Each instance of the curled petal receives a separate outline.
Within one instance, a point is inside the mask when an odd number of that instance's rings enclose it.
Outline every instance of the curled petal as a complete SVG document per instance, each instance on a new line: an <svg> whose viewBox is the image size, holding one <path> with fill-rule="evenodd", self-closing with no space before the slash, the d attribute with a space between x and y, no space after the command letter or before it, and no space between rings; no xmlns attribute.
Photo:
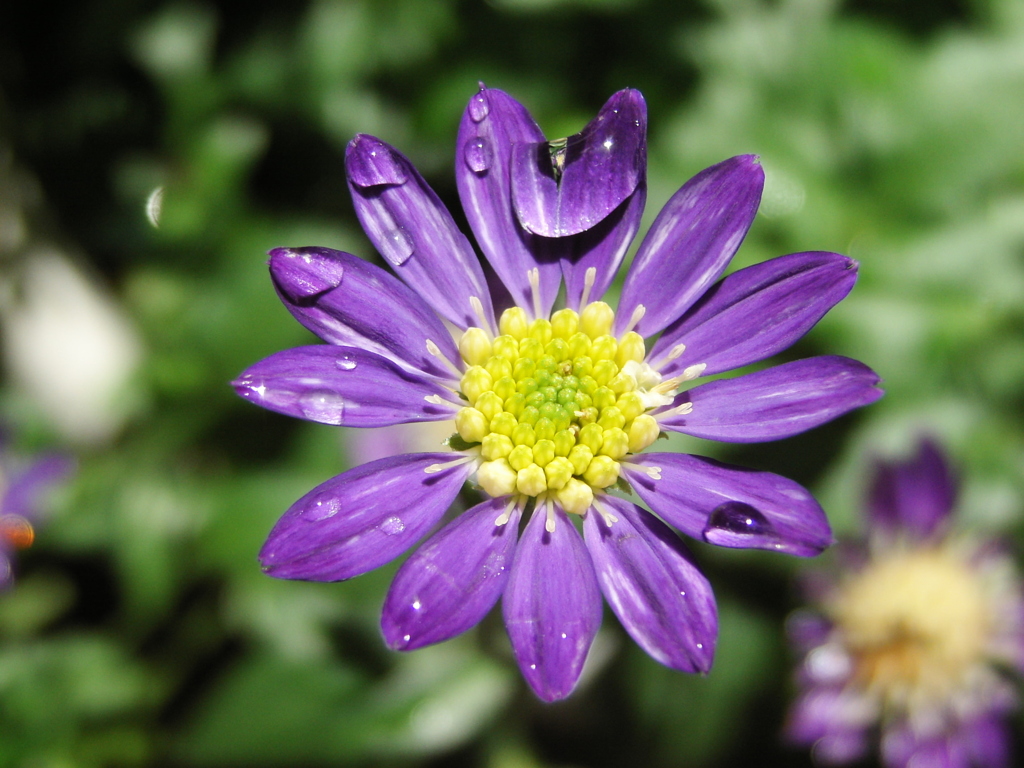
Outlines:
<svg viewBox="0 0 1024 768"><path fill-rule="evenodd" d="M848 294L856 281L857 263L848 257L826 252L807 252L787 255L748 267L729 275L714 286L676 322L669 326L654 345L650 356L665 377L674 376L693 365L704 364L703 375L709 375L737 368L766 358L790 346L815 325L831 308ZM686 345L681 355L660 365L656 363L680 344Z"/></svg>
<svg viewBox="0 0 1024 768"><path fill-rule="evenodd" d="M534 305L534 295L528 275L532 269L537 268L539 293L536 298L542 315L547 316L556 298L560 283L559 248L556 241L531 234L520 224L513 211L511 185L511 169L513 146L519 143L533 144L544 141L544 136L526 109L517 101L504 92L483 87L470 101L461 121L457 139L455 173L460 198L471 228L481 249L517 305L531 311Z"/></svg>
<svg viewBox="0 0 1024 768"><path fill-rule="evenodd" d="M537 695L546 702L561 699L570 694L578 681L586 657L601 622L601 597L592 562L582 539L563 511L555 512L555 531L547 532L544 512L536 509L523 534L515 555L509 580L502 602L504 618L515 656L524 677Z"/></svg>
<svg viewBox="0 0 1024 768"><path fill-rule="evenodd" d="M461 366L459 354L450 333L438 317L413 290L382 269L348 253L320 247L304 248L277 248L270 252L270 272L281 300L297 320L323 340L336 345L356 347L373 352L412 369L429 373L441 378L452 379L452 370L428 351L427 341L432 341L448 360Z"/></svg>
<svg viewBox="0 0 1024 768"><path fill-rule="evenodd" d="M643 501L666 522L689 536L730 548L753 548L780 551L799 556L817 555L832 543L831 529L823 510L810 493L800 485L780 475L732 466L699 456L669 453L647 453L634 456L622 467L623 474Z"/></svg>
<svg viewBox="0 0 1024 768"><path fill-rule="evenodd" d="M732 158L702 171L686 183L668 202L657 217L643 241L626 278L617 314L616 334L621 333L638 305L644 304L646 313L634 329L644 337L652 336L680 317L720 276L739 247L755 216L763 187L764 173L755 156L747 155Z"/></svg>
<svg viewBox="0 0 1024 768"><path fill-rule="evenodd" d="M419 421L433 421L451 418L459 406L445 399L454 397L453 393L431 380L400 367L376 354L351 347L316 345L289 349L274 354L244 370L232 384L239 395L265 408L291 416L327 424L360 427L373 427Z"/></svg>
<svg viewBox="0 0 1024 768"><path fill-rule="evenodd" d="M873 527L893 533L904 532L919 538L925 538L937 531L953 509L957 492L957 482L941 450L931 440L922 440L915 458L905 462L878 462L868 498L868 509Z"/></svg>
<svg viewBox="0 0 1024 768"><path fill-rule="evenodd" d="M697 567L677 536L668 527L645 511L626 501L606 495L601 501L619 518L609 526L600 515L589 512L584 523L585 541L590 552L604 596L627 632L652 658L669 667L688 672L707 672L711 667L717 635L717 610L711 586Z"/></svg>
<svg viewBox="0 0 1024 768"><path fill-rule="evenodd" d="M645 177L647 112L644 100L638 90L626 89L614 94L582 132L558 142L517 143L512 146L511 187L513 206L521 225L533 234L559 238L579 234L598 224L630 196Z"/></svg>
<svg viewBox="0 0 1024 768"><path fill-rule="evenodd" d="M418 292L437 313L462 329L480 323L470 301L471 296L479 299L488 318L493 312L485 279L479 262L469 243L437 196L406 158L393 148L376 138L360 134L351 141L346 150L346 164L349 186L357 215L369 239L403 280Z"/></svg>
<svg viewBox="0 0 1024 768"><path fill-rule="evenodd" d="M451 522L416 551L399 569L386 598L382 615L382 629L386 642L395 650L410 650L449 639L476 625L497 602L506 585L518 535L520 508L515 506L501 525L495 524L509 503L509 498L494 498L474 507Z"/></svg>
<svg viewBox="0 0 1024 768"><path fill-rule="evenodd" d="M469 463L451 467L452 453L435 454L409 454L381 459L356 467L321 484L290 507L274 526L259 555L264 571L277 578L323 581L338 581L360 575L392 560L411 546L439 521L456 496L472 469Z"/></svg>
<svg viewBox="0 0 1024 768"><path fill-rule="evenodd" d="M566 288L566 306L579 311L583 295L587 290L588 301L600 300L611 284L640 225L647 195L646 181L642 181L622 205L594 227L578 235L564 239L563 243L565 250L561 262ZM590 268L594 270L593 284L587 289L587 272Z"/></svg>
<svg viewBox="0 0 1024 768"><path fill-rule="evenodd" d="M738 377L713 381L677 395L673 405L692 403L692 412L657 419L662 428L704 438L728 442L758 442L785 438L812 428L880 398L883 393L878 387L880 379L871 369L857 361L839 356L821 356L791 362Z"/></svg>

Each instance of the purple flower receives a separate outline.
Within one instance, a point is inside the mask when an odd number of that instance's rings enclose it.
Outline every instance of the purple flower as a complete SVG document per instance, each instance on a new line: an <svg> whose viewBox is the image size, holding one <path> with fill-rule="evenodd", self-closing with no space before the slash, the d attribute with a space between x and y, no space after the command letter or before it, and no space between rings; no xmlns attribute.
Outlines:
<svg viewBox="0 0 1024 768"><path fill-rule="evenodd" d="M811 746L818 761L834 765L862 759L878 741L883 764L889 768L932 766L939 768L996 768L1009 765L1005 714L1015 707L1015 694L1004 672L1024 669L1024 601L1009 557L996 543L975 541L951 531L950 519L956 496L954 480L939 449L923 441L915 457L907 462L878 465L867 508L870 537L845 573L817 585L821 612L796 613L790 622L791 638L803 656L797 679L801 691L790 712L786 735L795 744Z"/></svg>
<svg viewBox="0 0 1024 768"><path fill-rule="evenodd" d="M68 457L56 454L42 455L27 463L18 462L6 452L7 435L0 434L0 591L8 589L14 584L13 561L15 551L31 546L35 537L33 523L37 521L42 509L45 494L57 484L65 480L72 472L73 462Z"/></svg>
<svg viewBox="0 0 1024 768"><path fill-rule="evenodd" d="M857 361L827 355L699 385L696 380L764 359L796 341L853 288L857 263L843 256L819 251L787 255L719 279L746 234L759 204L764 175L754 156L731 158L696 175L671 198L642 243L624 283L618 313L602 300L639 226L646 195L646 106L638 91L620 90L579 134L549 143L523 106L500 90L483 88L469 100L457 137L456 179L463 207L477 243L504 287L493 296L476 254L443 205L405 157L377 138L359 134L346 148L347 176L356 211L367 234L400 279L347 253L317 247L272 250L269 268L278 293L296 319L328 343L278 352L243 372L234 385L240 395L271 410L323 423L362 427L421 421L454 421L447 452L398 455L372 461L328 480L294 504L276 524L260 554L264 570L275 577L327 581L354 577L398 557L439 523L468 479L476 482L488 498L445 525L400 567L385 602L381 627L390 647L409 650L448 639L478 623L500 598L515 657L532 689L544 700L562 699L573 690L602 617L602 593L628 633L656 660L680 671L707 671L712 660L718 621L712 590L670 525L710 543L814 555L832 542L827 519L809 492L787 479L687 455L642 452L665 430L732 442L772 440L796 434L880 397L877 375ZM608 491L627 482L657 516ZM496 315L493 302L510 295L515 305ZM552 310L564 285L564 307Z"/></svg>

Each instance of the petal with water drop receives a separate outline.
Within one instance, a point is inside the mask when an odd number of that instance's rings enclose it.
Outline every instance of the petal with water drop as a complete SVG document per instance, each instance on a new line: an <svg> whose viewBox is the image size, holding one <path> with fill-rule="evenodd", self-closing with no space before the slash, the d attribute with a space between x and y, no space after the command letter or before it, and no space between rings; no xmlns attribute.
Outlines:
<svg viewBox="0 0 1024 768"><path fill-rule="evenodd" d="M717 636L717 608L710 584L697 567L676 534L660 521L630 502L606 495L601 501L619 518L609 526L593 509L587 514L584 524L584 534L604 596L629 635L656 661L674 669L689 672L706 672L711 668Z"/></svg>
<svg viewBox="0 0 1024 768"><path fill-rule="evenodd" d="M258 556L264 571L277 578L323 581L339 581L359 575L389 562L410 547L438 522L455 498L472 469L472 464L442 467L453 460L450 452L389 457L358 466L321 484L290 507L274 526Z"/></svg>
<svg viewBox="0 0 1024 768"><path fill-rule="evenodd" d="M414 289L440 315L462 329L480 323L470 303L470 296L479 299L487 317L492 317L490 294L478 259L467 239L459 230L447 209L408 160L396 150L375 137L359 134L346 147L346 166L349 186L357 215L368 237L401 278ZM404 179L396 183L389 179Z"/></svg>
<svg viewBox="0 0 1024 768"><path fill-rule="evenodd" d="M590 647L600 625L602 610L600 591L590 556L581 537L564 512L556 511L554 533L546 530L546 516L543 510L535 510L525 529L515 555L509 580L502 602L505 623L516 659L524 677L537 695L546 702L568 697L577 683Z"/></svg>
<svg viewBox="0 0 1024 768"><path fill-rule="evenodd" d="M317 345L288 349L274 354L244 370L232 384L239 395L267 409L295 417L332 425L363 427L375 427L419 421L434 421L451 418L459 407L445 398L454 398L453 393L432 380L411 372L376 354L352 347Z"/></svg>
<svg viewBox="0 0 1024 768"><path fill-rule="evenodd" d="M823 510L810 493L800 485L780 475L727 465L704 457L671 453L646 453L632 456L622 466L622 473L639 496L665 522L693 538L706 539L705 532L714 511L724 504L739 503L752 507L769 523L773 536L721 537L711 543L729 547L768 549L801 556L817 555L832 543L831 529Z"/></svg>
<svg viewBox="0 0 1024 768"><path fill-rule="evenodd" d="M497 602L507 582L518 536L520 509L513 506L510 516L502 526L495 523L509 503L509 498L493 498L476 506L459 516L421 546L402 566L396 574L384 604L381 625L386 642L395 650L410 650L446 640L474 627Z"/></svg>

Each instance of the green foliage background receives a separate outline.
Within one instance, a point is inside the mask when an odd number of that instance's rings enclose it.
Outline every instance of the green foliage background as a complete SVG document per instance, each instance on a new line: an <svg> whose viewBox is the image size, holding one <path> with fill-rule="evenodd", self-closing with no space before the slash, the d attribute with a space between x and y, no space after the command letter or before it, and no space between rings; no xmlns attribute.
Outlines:
<svg viewBox="0 0 1024 768"><path fill-rule="evenodd" d="M0 766L485 766L489 767L810 765L807 754L783 746L778 735L792 679L782 622L798 602L793 579L806 561L692 545L720 597L721 635L715 669L704 679L664 670L631 644L609 614L595 650L595 669L570 701L549 707L536 702L517 675L497 616L454 642L406 655L389 653L378 638L378 612L393 566L344 584L285 583L262 576L254 557L274 520L296 497L349 465L345 432L264 413L235 397L226 382L258 358L309 338L278 303L264 268L266 250L277 245L325 245L377 259L355 221L344 183L343 147L356 131L379 135L409 155L453 210L458 209L451 169L457 120L480 79L510 92L529 107L549 137L577 132L615 89L641 88L650 108L650 219L672 192L699 169L737 153L757 152L768 172L764 204L735 266L798 250L839 250L861 261L859 286L789 356L830 352L862 359L882 374L888 395L873 407L798 438L761 446L724 446L679 439L676 447L790 475L819 494L839 534L856 533L866 471L874 454L906 451L923 430L941 437L964 472L963 519L970 526L1020 539L1024 481L1024 5L1017 0L909 2L814 0L317 0L298 2L90 0L63 4L4 3L0 18L0 174L31 180L39 194L25 211L33 242L57 242L111 291L143 337L144 361L124 394L131 416L114 438L75 446L81 471L20 563L17 588L0 598ZM4 418L18 427L23 450L60 444L59 432L8 376L0 402ZM28 246L1 254L0 273L16 283ZM146 198L157 185L165 188L159 228L145 217Z"/></svg>

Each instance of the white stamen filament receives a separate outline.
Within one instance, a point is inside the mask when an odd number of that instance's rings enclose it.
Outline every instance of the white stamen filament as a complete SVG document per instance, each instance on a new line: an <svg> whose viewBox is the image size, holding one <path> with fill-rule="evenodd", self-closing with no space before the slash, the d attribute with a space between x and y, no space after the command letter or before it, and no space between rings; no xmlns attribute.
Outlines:
<svg viewBox="0 0 1024 768"><path fill-rule="evenodd" d="M663 468L654 466L645 466L631 462L620 461L620 466L626 469L644 473L653 480L659 480L662 478L661 473Z"/></svg>
<svg viewBox="0 0 1024 768"><path fill-rule="evenodd" d="M678 415L685 415L691 413L693 409L692 402L688 402L653 415L657 421L658 420Z"/></svg>
<svg viewBox="0 0 1024 768"><path fill-rule="evenodd" d="M626 327L622 333L627 333L633 330L639 321L642 319L646 312L646 307L642 304L638 304L634 310Z"/></svg>
<svg viewBox="0 0 1024 768"><path fill-rule="evenodd" d="M437 358L447 365L454 373L457 379L461 379L463 372L459 370L454 363L445 356L436 344L430 339L426 339L426 348L429 354Z"/></svg>
<svg viewBox="0 0 1024 768"><path fill-rule="evenodd" d="M699 377L703 372L707 366L706 362L698 364L692 365L684 369L679 381L688 381Z"/></svg>
<svg viewBox="0 0 1024 768"><path fill-rule="evenodd" d="M666 358L666 361L671 361L676 359L682 355L686 348L686 345L682 343L676 345L671 349Z"/></svg>
<svg viewBox="0 0 1024 768"><path fill-rule="evenodd" d="M580 309L584 308L588 305L591 291L596 281L596 267L589 267L585 272L583 289L580 302Z"/></svg>
<svg viewBox="0 0 1024 768"><path fill-rule="evenodd" d="M495 526L504 526L509 522L511 515L511 511L519 504L523 503L525 497L521 496L515 496L510 499L503 512L495 521Z"/></svg>
<svg viewBox="0 0 1024 768"><path fill-rule="evenodd" d="M548 533L554 533L556 529L556 517L555 508L550 498L545 498L543 503L545 504L546 510L546 515L545 528Z"/></svg>
<svg viewBox="0 0 1024 768"><path fill-rule="evenodd" d="M455 467L460 466L469 462L475 462L479 463L480 459L479 455L464 455L452 461L448 462L429 465L423 470L427 474L434 474Z"/></svg>
<svg viewBox="0 0 1024 768"><path fill-rule="evenodd" d="M541 309L540 280L539 269L535 267L527 270L527 275L531 290L532 301L534 318L541 318L542 314Z"/></svg>
<svg viewBox="0 0 1024 768"><path fill-rule="evenodd" d="M606 527L611 528L614 523L618 522L619 519L601 503L595 498L592 504L592 506L600 515L606 526Z"/></svg>
<svg viewBox="0 0 1024 768"><path fill-rule="evenodd" d="M469 301L474 313L477 317L480 323L479 327L487 334L489 340L493 340L493 321L490 321L485 315L481 300L476 296L470 296Z"/></svg>

